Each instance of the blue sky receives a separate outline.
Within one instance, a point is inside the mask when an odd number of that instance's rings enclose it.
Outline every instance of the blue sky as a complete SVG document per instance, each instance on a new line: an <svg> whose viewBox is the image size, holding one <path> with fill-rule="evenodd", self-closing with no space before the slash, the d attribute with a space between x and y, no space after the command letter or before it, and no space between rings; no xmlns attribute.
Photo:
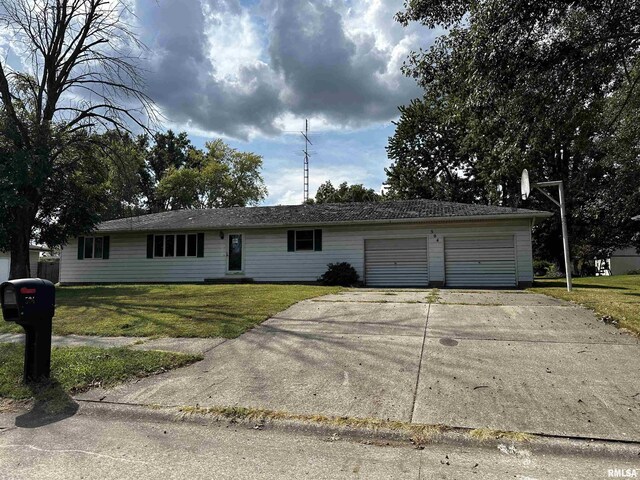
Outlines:
<svg viewBox="0 0 640 480"><path fill-rule="evenodd" d="M319 185L329 179L336 186L341 182L361 183L379 192L386 177L384 170L389 164L385 149L388 137L392 135L395 129L391 122L359 129L330 130L314 133L312 127L310 138L313 144L310 148L310 195L314 196ZM228 143L239 150L255 152L263 156L264 163L263 175L270 193L264 205L301 203L303 198L303 155L304 141L300 133L285 133L275 138L260 137L247 141L227 139ZM198 146L203 146L209 137L192 136L191 141Z"/></svg>

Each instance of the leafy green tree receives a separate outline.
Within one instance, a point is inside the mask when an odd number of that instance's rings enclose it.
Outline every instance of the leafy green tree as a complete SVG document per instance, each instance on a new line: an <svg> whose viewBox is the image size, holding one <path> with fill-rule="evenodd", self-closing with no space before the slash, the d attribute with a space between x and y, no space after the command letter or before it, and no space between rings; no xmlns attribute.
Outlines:
<svg viewBox="0 0 640 480"><path fill-rule="evenodd" d="M157 132L150 138L145 137L147 152L144 167L141 171L141 188L149 211L158 212L163 210L163 201L157 198L156 189L166 174L171 170L179 169L187 164L187 160L194 148L190 141L186 132L175 134L171 129L165 133Z"/></svg>
<svg viewBox="0 0 640 480"><path fill-rule="evenodd" d="M128 7L125 2L105 0L54 1L0 0L0 36L29 67L19 72L0 58L0 161L1 181L0 214L2 222L1 249L11 251L10 278L29 277L29 244L31 239L54 246L64 243L69 236L89 232L99 219L94 199L102 184L100 168L90 169L94 161L88 154L92 153L93 133L99 128L114 128L126 131L133 124L147 129L147 120L154 117L150 101L142 91L140 73L131 61L140 44L125 22L115 20L125 15Z"/></svg>
<svg viewBox="0 0 640 480"><path fill-rule="evenodd" d="M412 0L397 17L404 25L415 20L430 28L443 28L447 31L427 50L412 53L404 70L424 88L424 97L403 108L395 135L390 139L388 151L393 163L387 172L390 193L404 197L423 197L519 205L519 178L522 168L528 168L534 180L563 179L568 200L569 223L573 254L579 261L607 255L612 249L639 241L637 227L631 227L630 216L640 213L637 182L640 169L638 120L638 92L640 88L640 11L633 0L580 2L507 0L470 2L459 0ZM558 261L562 255L558 214L535 228L537 254ZM545 197L534 195L523 206L556 210ZM500 184L503 194L497 193Z"/></svg>
<svg viewBox="0 0 640 480"><path fill-rule="evenodd" d="M99 156L106 169L105 187L106 191L100 220L106 220L145 213L145 199L143 191L143 181L145 169L145 160L147 152L145 148L147 140L144 136L133 137L127 133L121 134L115 131L109 131L100 136L100 140L97 144L99 149Z"/></svg>
<svg viewBox="0 0 640 480"><path fill-rule="evenodd" d="M251 152L241 152L228 146L221 140L206 143L206 151L191 150L183 167L170 167L157 185L156 197L164 209L197 208L216 208L255 205L265 198L267 191L260 172L262 167L262 157Z"/></svg>
<svg viewBox="0 0 640 480"><path fill-rule="evenodd" d="M321 185L316 192L315 201L309 203L315 203L319 204L326 203L338 203L361 202L372 202L379 201L383 198L371 188L367 188L361 184L348 185L346 181L335 188L329 180Z"/></svg>
<svg viewBox="0 0 640 480"><path fill-rule="evenodd" d="M475 180L473 158L465 152L460 143L464 130L464 125L457 125L453 122L440 122L445 114L438 110L442 107L433 102L416 99L406 106L399 107L401 115L400 119L396 124L396 131L394 136L390 138L387 149L389 157L395 160L392 166L386 170L387 178L388 195L393 198L411 199L416 198L426 198L460 202L472 202L480 199L481 193Z"/></svg>

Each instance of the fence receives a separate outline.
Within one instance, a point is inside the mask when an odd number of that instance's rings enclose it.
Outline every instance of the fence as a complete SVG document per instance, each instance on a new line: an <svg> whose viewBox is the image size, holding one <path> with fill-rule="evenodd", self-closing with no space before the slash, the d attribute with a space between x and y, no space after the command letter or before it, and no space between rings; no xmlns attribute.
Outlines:
<svg viewBox="0 0 640 480"><path fill-rule="evenodd" d="M58 283L59 279L59 271L60 265L59 261L55 262L38 262L37 274L38 278L45 279L50 281L54 283Z"/></svg>

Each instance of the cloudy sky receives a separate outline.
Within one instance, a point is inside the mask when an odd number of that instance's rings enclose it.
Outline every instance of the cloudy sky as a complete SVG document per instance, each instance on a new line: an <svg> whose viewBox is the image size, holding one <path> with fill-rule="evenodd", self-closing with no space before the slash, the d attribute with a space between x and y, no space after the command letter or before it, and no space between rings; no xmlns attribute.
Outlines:
<svg viewBox="0 0 640 480"><path fill-rule="evenodd" d="M188 132L194 144L202 147L207 140L221 137L238 149L256 152L264 157L264 176L270 194L265 204L288 204L302 202L303 140L300 134L306 118L310 121L312 146L310 176L311 196L323 181L362 183L379 191L385 178L384 169L389 163L385 150L388 138L395 131L391 122L398 117L398 106L421 94L415 82L401 74L401 67L409 52L431 44L435 33L418 24L404 28L394 20L395 13L402 9L402 0L135 0L134 30L149 48L144 64L148 95L154 100L165 118L163 127ZM13 59L9 48L8 61Z"/></svg>
<svg viewBox="0 0 640 480"><path fill-rule="evenodd" d="M302 139L300 132L307 117L310 121L313 146L310 173L311 195L323 181L361 183L379 190L384 179L384 167L388 165L385 149L388 137L395 131L391 121L397 118L397 107L420 94L415 82L403 76L399 70L411 49L429 46L434 34L418 24L403 29L392 17L402 8L402 0L156 0L139 0L136 8L142 39L150 48L148 90L168 120L166 127L188 131L194 143L199 145L216 136L221 136L239 149L254 151L264 156L264 175L269 191L268 204L300 203L302 199Z"/></svg>

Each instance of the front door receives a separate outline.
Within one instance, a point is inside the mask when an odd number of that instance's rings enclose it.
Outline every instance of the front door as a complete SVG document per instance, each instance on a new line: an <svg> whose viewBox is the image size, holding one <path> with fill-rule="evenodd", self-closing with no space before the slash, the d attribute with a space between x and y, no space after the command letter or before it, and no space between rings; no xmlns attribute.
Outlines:
<svg viewBox="0 0 640 480"><path fill-rule="evenodd" d="M242 271L242 234L229 234L228 237L229 244L228 247L228 271L235 272Z"/></svg>

